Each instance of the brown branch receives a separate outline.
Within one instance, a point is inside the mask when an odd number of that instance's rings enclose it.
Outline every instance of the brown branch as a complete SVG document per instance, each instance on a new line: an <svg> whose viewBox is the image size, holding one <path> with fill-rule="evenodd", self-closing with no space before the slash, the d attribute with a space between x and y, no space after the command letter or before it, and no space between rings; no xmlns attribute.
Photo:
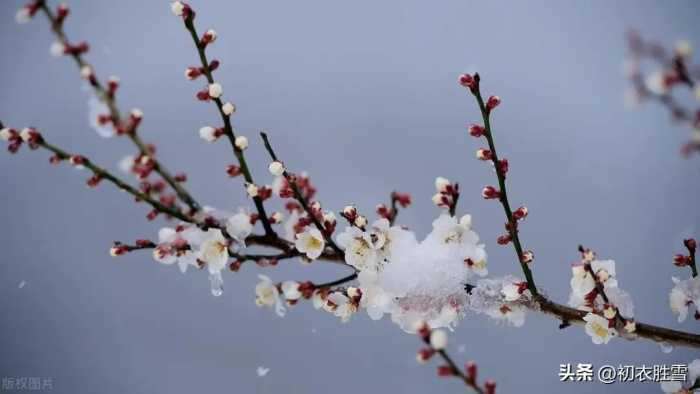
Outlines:
<svg viewBox="0 0 700 394"><path fill-rule="evenodd" d="M153 160L153 168L173 189L177 195L183 202L187 204L191 211L195 212L200 210L200 206L196 201L171 174L152 154L150 150L137 133L135 126L126 133L131 141L135 144L142 155L147 156ZM79 69L89 66L93 75L90 79L90 84L97 95L107 106L110 112L111 120L115 128L122 126L122 120L120 112L117 106L114 94L109 92L94 75L94 69L85 60L79 51L70 51L69 55L73 58ZM61 43L67 48L72 46L63 29L63 21L57 18L44 0L39 1L40 8L49 20L51 24L51 29Z"/></svg>
<svg viewBox="0 0 700 394"><path fill-rule="evenodd" d="M224 124L224 132L230 142L233 152L239 163L241 171L247 183L254 183L250 170L247 164L243 150L236 146L235 141L236 137L231 123L230 116L225 113L223 109L223 103L221 99L217 97L212 99L216 105L219 113ZM183 18L185 27L190 33L199 55L202 70L209 84L215 83L208 59L205 50L207 45L202 45L194 23L194 13L189 13ZM263 202L260 196L254 196L253 200L259 215L260 220L267 235L273 235L275 234L265 210Z"/></svg>
<svg viewBox="0 0 700 394"><path fill-rule="evenodd" d="M480 90L480 75L474 74L475 87L470 90L476 99L481 113L484 124L484 135L487 140L491 154L491 161L494 166L497 176L500 189L499 191L500 195L499 200L503 208L507 221L507 227L522 270L526 278L528 288L533 295L537 295L538 293L531 270L524 256L524 251L519 236L517 220L513 217L513 213L508 198L507 190L505 181L506 175L502 166L496 150L490 120L490 109L487 109L482 97Z"/></svg>

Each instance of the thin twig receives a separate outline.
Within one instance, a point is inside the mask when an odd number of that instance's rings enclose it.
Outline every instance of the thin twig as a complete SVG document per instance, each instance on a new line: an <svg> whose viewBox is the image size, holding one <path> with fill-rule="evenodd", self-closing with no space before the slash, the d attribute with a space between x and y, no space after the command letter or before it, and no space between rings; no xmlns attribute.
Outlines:
<svg viewBox="0 0 700 394"><path fill-rule="evenodd" d="M219 98L213 98L213 102L215 103L224 124L224 131L231 145L233 152L239 163L240 168L246 182L254 185L254 181L247 163L243 150L237 147L235 143L236 137L230 120L230 116L225 114L223 108L223 101ZM203 72L209 84L215 83L208 59L205 50L205 46L201 45L199 39L194 23L192 13L184 19L184 25L190 33L198 52ZM259 218L267 235L271 235L275 234L265 210L263 202L259 196L254 196L253 200L259 215Z"/></svg>
<svg viewBox="0 0 700 394"><path fill-rule="evenodd" d="M317 229L321 232L325 239L327 244L339 255L343 255L344 253L333 240L330 234L328 234L324 227L310 208L306 200L299 189L294 176L285 169L283 175L289 184L294 194L295 198L301 205L304 210L305 210ZM279 161L269 141L267 134L263 132L260 133L265 146L273 161Z"/></svg>
<svg viewBox="0 0 700 394"><path fill-rule="evenodd" d="M197 202L171 174L151 153L147 145L143 142L135 129L130 132L126 133L131 141L135 144L142 155L147 156L152 159L153 165L153 170L157 172L173 189L181 200L186 203L192 212L196 212L200 210L200 206ZM109 109L111 119L115 128L122 124L122 118L113 95L109 93L102 85L99 80L95 77L90 84L99 98L106 104ZM40 1L40 7L43 12L50 21L52 30L59 40L64 46L68 47L70 43L62 27L62 23L58 21L52 11L48 6L45 1ZM72 52L69 54L74 60L80 70L85 66L92 68L84 59L80 53Z"/></svg>

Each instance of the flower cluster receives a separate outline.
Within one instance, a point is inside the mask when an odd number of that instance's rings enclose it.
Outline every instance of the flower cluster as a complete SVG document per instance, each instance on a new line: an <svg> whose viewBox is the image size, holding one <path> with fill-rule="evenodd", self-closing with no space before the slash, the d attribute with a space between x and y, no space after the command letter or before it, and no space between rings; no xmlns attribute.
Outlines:
<svg viewBox="0 0 700 394"><path fill-rule="evenodd" d="M618 335L618 328L622 329L627 334L635 333L636 325L633 319L634 313L634 305L630 295L618 287L618 282L616 277L615 260L598 260L592 250L581 247L582 260L572 265L571 293L569 299L569 305L578 309L589 312L584 318L586 325L585 329L595 344L608 343L611 338Z"/></svg>
<svg viewBox="0 0 700 394"><path fill-rule="evenodd" d="M486 315L495 320L501 322L517 327L521 326L525 323L526 310L530 305L533 297L527 287L527 283L513 276L506 276L502 278L484 279L479 280L476 286L470 290L469 294L468 303L469 310Z"/></svg>

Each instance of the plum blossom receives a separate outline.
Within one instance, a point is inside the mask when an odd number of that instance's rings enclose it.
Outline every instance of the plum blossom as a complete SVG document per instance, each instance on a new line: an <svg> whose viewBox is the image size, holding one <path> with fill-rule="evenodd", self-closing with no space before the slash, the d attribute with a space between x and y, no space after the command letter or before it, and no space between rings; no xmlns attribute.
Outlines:
<svg viewBox="0 0 700 394"><path fill-rule="evenodd" d="M264 275L259 275L260 282L255 286L256 299L255 301L257 306L262 307L274 307L277 315L283 318L286 312L283 301L281 299L279 290L276 285L272 282L270 278Z"/></svg>
<svg viewBox="0 0 700 394"><path fill-rule="evenodd" d="M634 306L631 295L618 287L615 264L615 260L597 260L593 252L584 250L584 258L582 262L572 265L571 293L569 299L569 305L580 310L589 311L605 311L606 303L596 288L596 283L602 284L602 288L608 298L610 306L614 306L624 318L630 318L634 316Z"/></svg>
<svg viewBox="0 0 700 394"><path fill-rule="evenodd" d="M333 313L337 317L341 318L342 323L348 322L350 318L357 310L357 306L351 298L341 292L334 292L329 294L323 307L328 312Z"/></svg>
<svg viewBox="0 0 700 394"><path fill-rule="evenodd" d="M227 233L240 242L244 242L247 236L251 234L253 227L250 216L247 212L242 211L227 218L226 223L226 229Z"/></svg>
<svg viewBox="0 0 700 394"><path fill-rule="evenodd" d="M613 336L617 336L617 332L614 328L610 327L610 321L602 316L593 313L589 313L582 319L586 322L585 327L586 333L591 337L594 344L607 344Z"/></svg>
<svg viewBox="0 0 700 394"><path fill-rule="evenodd" d="M202 240L202 231L195 227L178 226L177 228L172 228L166 227L159 230L158 234L159 242L153 253L155 261L168 265L177 262L181 272L184 274L189 266L198 266L196 253L192 249L200 244Z"/></svg>
<svg viewBox="0 0 700 394"><path fill-rule="evenodd" d="M675 277L671 277L675 285L669 295L669 301L670 307L673 313L678 315L678 322L683 322L687 317L690 305L695 303L696 311L700 302L700 276L696 276L685 280L681 280Z"/></svg>
<svg viewBox="0 0 700 394"><path fill-rule="evenodd" d="M205 263L210 273L214 274L219 273L225 268L229 257L228 250L229 243L219 229L210 228L204 233L197 257L198 260Z"/></svg>
<svg viewBox="0 0 700 394"><path fill-rule="evenodd" d="M322 253L325 246L325 241L322 234L317 228L307 227L304 232L297 234L295 244L296 249L300 252L304 254L310 259L317 259Z"/></svg>

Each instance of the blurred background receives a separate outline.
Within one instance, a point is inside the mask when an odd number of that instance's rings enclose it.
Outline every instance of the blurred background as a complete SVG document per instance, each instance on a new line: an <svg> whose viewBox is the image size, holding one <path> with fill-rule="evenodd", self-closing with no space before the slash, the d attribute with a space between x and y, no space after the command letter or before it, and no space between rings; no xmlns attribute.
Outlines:
<svg viewBox="0 0 700 394"><path fill-rule="evenodd" d="M415 201L397 220L425 236L439 211L430 202L436 175L461 183L460 213L472 213L477 232L486 240L491 275L520 274L511 248L499 247L494 240L504 227L501 206L481 199L480 188L496 181L490 169L473 158L479 143L465 133L466 124L480 120L475 103L455 81L461 71L480 71L484 93L500 95L503 101L493 117L498 152L510 160L509 189L513 204L526 203L532 213L522 227L523 244L535 251L535 280L554 300L567 301L571 262L576 261L579 242L616 261L620 285L634 296L637 320L697 332L697 320L678 324L667 305L672 275L689 275L671 265L672 254L683 251L682 237L700 237L698 205L700 165L698 158L684 159L677 153L690 131L670 124L666 110L651 102L636 112L624 108L623 97L628 84L621 71L626 49L625 32L629 27L669 45L681 38L700 43L700 3L693 1L554 2L394 1L192 1L200 32L213 27L220 35L208 53L223 62L215 77L238 108L234 121L238 132L251 138L248 156L257 182L270 182L267 157L256 133L265 128L291 170L309 170L325 208L338 210L352 201L368 214L394 190L410 192ZM112 241L154 237L162 222L146 222L147 209L106 183L95 190L85 189L86 173L49 165L47 152L22 150L18 155L0 154L0 247L3 251L0 266L0 377L51 377L55 393L147 393L162 392L275 393L363 392L454 393L465 390L457 380L436 378L435 365L416 365L419 338L404 333L387 319L374 323L361 312L347 325L303 302L282 319L254 305L254 287L260 272L277 280L333 280L346 272L335 266L286 262L271 270L246 264L238 274L226 273L224 295L211 297L206 272L181 272L154 262L147 251L115 260L107 254ZM240 179L229 180L224 167L235 162L226 143L206 144L198 136L199 127L218 124L215 108L194 99L203 82L187 82L182 73L199 60L181 21L171 15L168 1L74 1L66 27L72 41L88 40L93 48L88 56L102 79L115 73L123 80L118 97L122 109L143 108L142 137L157 144L159 157L173 172L187 170L189 190L202 202L225 210L248 205ZM530 313L523 328L502 327L482 316L468 316L450 338L450 350L460 363L472 358L480 365L480 376L496 379L499 392L660 393L658 384L559 383L558 372L561 363L624 364L638 365L688 363L699 353L679 348L666 355L655 343L618 341L596 347L580 327L558 330L557 320ZM88 94L72 61L50 57L51 34L45 17L17 26L13 18L22 1L0 3L0 120L14 127L36 126L50 140L116 170L117 161L134 150L126 139L103 140L88 126ZM259 366L270 369L264 378L255 373Z"/></svg>

